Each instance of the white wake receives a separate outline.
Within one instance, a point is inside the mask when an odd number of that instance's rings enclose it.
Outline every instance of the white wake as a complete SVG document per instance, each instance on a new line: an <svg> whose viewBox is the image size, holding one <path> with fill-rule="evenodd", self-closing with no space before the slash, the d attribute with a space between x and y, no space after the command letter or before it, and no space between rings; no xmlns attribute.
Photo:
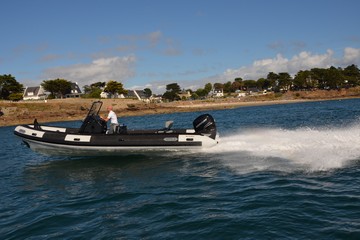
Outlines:
<svg viewBox="0 0 360 240"><path fill-rule="evenodd" d="M271 169L276 170L291 170L298 169L299 167L311 170L325 170L342 167L350 161L356 159L360 159L360 125L353 125L348 127L336 128L325 128L321 129L301 128L293 130L275 129L256 129L240 130L236 133L228 136L221 137L218 146L206 151L215 155L226 163L235 167L239 167L257 170Z"/></svg>

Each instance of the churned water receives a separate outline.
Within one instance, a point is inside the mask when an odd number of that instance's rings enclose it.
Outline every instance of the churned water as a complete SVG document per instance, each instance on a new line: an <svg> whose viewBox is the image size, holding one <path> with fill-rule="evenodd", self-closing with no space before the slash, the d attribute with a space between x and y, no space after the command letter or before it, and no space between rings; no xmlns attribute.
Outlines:
<svg viewBox="0 0 360 240"><path fill-rule="evenodd" d="M208 112L216 118L221 142L214 148L193 152L171 152L161 155L133 155L118 157L75 158L42 156L30 151L12 133L14 127L0 127L1 146L0 163L0 239L7 239L307 239L360 239L360 99L343 100L241 108ZM192 121L202 112L119 118L130 128L162 128L165 120L174 120L174 128L191 127ZM80 122L63 122L51 125L79 126Z"/></svg>

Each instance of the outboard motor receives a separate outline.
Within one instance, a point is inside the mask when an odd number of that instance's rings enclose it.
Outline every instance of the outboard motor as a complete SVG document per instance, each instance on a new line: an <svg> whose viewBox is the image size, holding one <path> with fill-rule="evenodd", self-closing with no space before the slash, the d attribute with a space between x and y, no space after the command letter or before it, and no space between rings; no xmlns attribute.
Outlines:
<svg viewBox="0 0 360 240"><path fill-rule="evenodd" d="M200 133L202 135L208 136L213 139L215 139L217 134L215 122L214 118L209 114L204 114L198 117L193 121L193 125L196 133Z"/></svg>

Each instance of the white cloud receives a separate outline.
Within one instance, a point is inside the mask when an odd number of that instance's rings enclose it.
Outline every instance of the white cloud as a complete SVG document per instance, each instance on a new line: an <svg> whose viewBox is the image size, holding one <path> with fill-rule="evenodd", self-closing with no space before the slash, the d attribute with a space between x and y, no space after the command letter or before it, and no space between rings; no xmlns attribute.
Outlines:
<svg viewBox="0 0 360 240"><path fill-rule="evenodd" d="M280 54L273 58L265 59L254 61L252 65L248 66L243 66L237 69L228 69L218 77L224 81L231 81L237 77L241 77L245 79L252 79L256 80L262 77L266 77L269 72L273 72L277 73L282 72L287 72L292 75L295 75L298 71L303 70L309 70L313 68L329 68L330 66L341 67L345 67L352 64L360 65L360 49L350 48L345 48L344 51L343 57L337 59L334 55L334 51L329 49L323 54L314 54L310 52L303 51L289 59L284 57Z"/></svg>
<svg viewBox="0 0 360 240"><path fill-rule="evenodd" d="M135 56L131 55L130 56L122 57L101 58L94 60L90 63L86 64L79 64L68 66L59 67L48 69L43 73L43 78L47 79L51 79L62 78L73 82L77 82L81 86L88 85L99 81L104 82L111 80L119 81L120 82L124 82L135 75L134 68L134 64L136 60Z"/></svg>
<svg viewBox="0 0 360 240"><path fill-rule="evenodd" d="M146 39L150 42L151 46L153 46L153 47L157 45L161 39L163 34L162 33L161 31L154 31L156 32L152 32L146 35Z"/></svg>
<svg viewBox="0 0 360 240"><path fill-rule="evenodd" d="M273 58L260 59L253 62L252 65L246 66L242 66L236 69L227 69L222 73L196 80L196 79L190 80L177 80L173 78L169 81L152 81L147 86L154 92L159 93L163 93L167 84L177 82L182 88L195 90L204 87L206 83L216 83L214 82L224 83L228 81L233 81L236 77L240 77L244 79L251 79L256 80L267 76L269 72L273 72L277 73L282 72L287 72L294 76L299 70L309 70L313 68L329 68L330 66L341 67L346 67L352 64L360 66L360 49L350 48L345 48L342 57L336 59L334 51L330 49L322 54L314 54L310 52L303 51L289 59L280 54L278 54ZM142 90L145 87L135 86Z"/></svg>
<svg viewBox="0 0 360 240"><path fill-rule="evenodd" d="M146 48L154 48L162 41L163 37L163 33L160 31L156 31L145 34L137 35L121 35L117 38L128 43L128 45L132 46L136 46L136 48L140 47L138 46L144 44Z"/></svg>
<svg viewBox="0 0 360 240"><path fill-rule="evenodd" d="M278 53L274 58L269 58L257 60L248 66L242 66L236 69L227 69L222 73L190 82L179 83L181 87L186 89L190 88L194 90L201 88L207 83L216 83L214 82L224 83L228 81L233 81L235 78L240 77L246 80L249 79L256 80L263 77L266 78L269 72L273 72L277 73L282 72L287 72L294 76L299 70L309 70L313 68L328 68L332 66L339 67L346 67L352 64L360 66L360 49L352 48L344 48L343 56L339 58L336 58L334 51L330 49L322 54L314 54L310 52L303 51L289 59ZM172 80L172 82L176 82L176 80Z"/></svg>
<svg viewBox="0 0 360 240"><path fill-rule="evenodd" d="M344 55L343 60L344 64L349 65L354 64L359 65L360 61L360 49L357 49L348 47L344 49Z"/></svg>
<svg viewBox="0 0 360 240"><path fill-rule="evenodd" d="M331 66L340 67L345 67L354 64L360 66L360 49L348 47L344 49L342 57L336 57L334 51L329 49L324 54L315 54L307 51L303 51L289 59L278 53L274 58L268 58L256 60L250 66L242 66L236 69L226 69L223 73L199 79L191 78L191 72L187 75L187 80L184 80L184 74L176 74L183 79L177 79L173 76L168 80L160 80L144 82L144 85L130 86L130 89L143 89L147 87L151 89L154 93L161 93L165 92L166 84L177 82L184 90L189 88L195 90L199 88L203 88L206 83L213 83L218 82L223 83L229 81L233 81L236 77L240 77L244 79L252 79L256 80L262 77L266 77L269 72L287 72L294 76L299 70L308 70L312 68L327 68ZM44 73L44 79L64 78L70 81L77 82L82 86L96 82L114 80L124 83L135 75L136 70L134 66L137 60L134 55L123 57L99 58L87 64L79 64L48 69ZM153 35L153 40L158 39L162 35L158 33ZM157 78L155 73L155 76L149 76L149 78Z"/></svg>

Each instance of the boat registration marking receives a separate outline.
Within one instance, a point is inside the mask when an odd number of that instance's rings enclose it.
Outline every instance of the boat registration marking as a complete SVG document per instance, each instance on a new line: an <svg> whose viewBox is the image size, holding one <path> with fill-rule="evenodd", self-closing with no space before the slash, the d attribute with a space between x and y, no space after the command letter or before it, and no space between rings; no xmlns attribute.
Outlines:
<svg viewBox="0 0 360 240"><path fill-rule="evenodd" d="M87 135L83 136L68 134L65 137L65 141L78 142L90 142L91 138L91 136Z"/></svg>

